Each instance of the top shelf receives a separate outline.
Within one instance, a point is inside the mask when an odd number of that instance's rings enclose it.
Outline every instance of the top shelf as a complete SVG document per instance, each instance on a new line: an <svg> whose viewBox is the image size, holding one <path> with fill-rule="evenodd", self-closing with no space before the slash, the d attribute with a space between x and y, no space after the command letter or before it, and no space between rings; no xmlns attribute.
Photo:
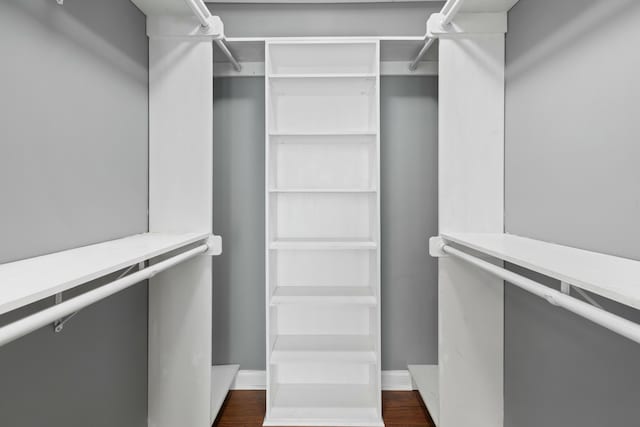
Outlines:
<svg viewBox="0 0 640 427"><path fill-rule="evenodd" d="M83 284L100 277L169 252L208 238L208 233L145 233L106 242L59 252L0 265L0 315Z"/></svg>
<svg viewBox="0 0 640 427"><path fill-rule="evenodd" d="M553 278L640 310L640 261L607 255L507 234L444 233L440 236L446 240Z"/></svg>
<svg viewBox="0 0 640 427"><path fill-rule="evenodd" d="M300 75L313 76L334 74L341 75L377 75L379 58L378 59L377 41L356 41L338 40L330 41L267 41L267 48L269 52L269 60L266 69L268 75Z"/></svg>

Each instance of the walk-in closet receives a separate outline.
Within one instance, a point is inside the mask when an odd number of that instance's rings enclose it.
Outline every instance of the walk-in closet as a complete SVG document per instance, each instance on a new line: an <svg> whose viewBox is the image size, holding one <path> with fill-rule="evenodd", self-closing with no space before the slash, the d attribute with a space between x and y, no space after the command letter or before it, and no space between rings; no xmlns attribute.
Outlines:
<svg viewBox="0 0 640 427"><path fill-rule="evenodd" d="M261 426L370 427L637 427L640 423L640 167L640 121L636 118L640 96L640 2L625 0L0 0L0 427L257 427Z"/></svg>

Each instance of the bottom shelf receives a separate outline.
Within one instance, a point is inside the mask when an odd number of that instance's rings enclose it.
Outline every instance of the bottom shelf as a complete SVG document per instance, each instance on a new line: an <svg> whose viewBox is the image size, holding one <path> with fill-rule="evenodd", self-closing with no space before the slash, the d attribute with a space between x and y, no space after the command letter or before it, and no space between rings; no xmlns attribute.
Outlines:
<svg viewBox="0 0 640 427"><path fill-rule="evenodd" d="M409 365L408 367L413 381L417 387L431 417L435 424L439 426L439 370L438 365Z"/></svg>
<svg viewBox="0 0 640 427"><path fill-rule="evenodd" d="M220 365L218 366L212 366L211 373L211 406L210 423L212 424L215 420L219 411L234 380L239 368L239 365Z"/></svg>
<svg viewBox="0 0 640 427"><path fill-rule="evenodd" d="M318 426L384 426L379 409L380 393L374 386L368 385L338 384L279 384L272 386L272 402L271 410L263 425L268 426L290 426L295 425Z"/></svg>

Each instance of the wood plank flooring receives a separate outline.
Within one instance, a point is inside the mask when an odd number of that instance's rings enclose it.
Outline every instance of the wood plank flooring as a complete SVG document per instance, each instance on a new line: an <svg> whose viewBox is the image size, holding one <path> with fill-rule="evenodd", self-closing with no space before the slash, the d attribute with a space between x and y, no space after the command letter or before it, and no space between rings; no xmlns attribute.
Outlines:
<svg viewBox="0 0 640 427"><path fill-rule="evenodd" d="M220 412L214 424L215 427L261 427L265 412L266 400L265 391L230 391ZM382 393L383 405L383 416L386 427L435 427L417 391L386 391Z"/></svg>

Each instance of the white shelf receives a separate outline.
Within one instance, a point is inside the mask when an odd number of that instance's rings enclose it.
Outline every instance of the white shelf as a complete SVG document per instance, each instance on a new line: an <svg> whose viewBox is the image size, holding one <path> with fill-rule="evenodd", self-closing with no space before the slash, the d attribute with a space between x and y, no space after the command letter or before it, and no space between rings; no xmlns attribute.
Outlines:
<svg viewBox="0 0 640 427"><path fill-rule="evenodd" d="M279 426L288 425L343 426L382 426L381 418L377 410L377 391L375 387L367 385L337 384L277 384L272 387L274 395L270 415L263 425Z"/></svg>
<svg viewBox="0 0 640 427"><path fill-rule="evenodd" d="M372 363L376 361L376 355L374 343L372 337L364 335L281 335L276 337L270 361L275 364L289 362L336 362L359 363Z"/></svg>
<svg viewBox="0 0 640 427"><path fill-rule="evenodd" d="M270 250L375 250L377 247L377 243L373 241L349 241L327 240L280 240L271 242L269 246Z"/></svg>
<svg viewBox="0 0 640 427"><path fill-rule="evenodd" d="M339 137L362 136L376 136L378 131L368 130L362 130L360 131L341 131L337 132L331 131L275 131L268 132L270 136L287 137L302 137L306 136ZM372 142L376 142L373 139ZM321 141L325 143L327 141Z"/></svg>
<svg viewBox="0 0 640 427"><path fill-rule="evenodd" d="M596 294L640 310L640 261L607 255L507 234L480 234L446 233L441 236L449 241L570 284Z"/></svg>
<svg viewBox="0 0 640 427"><path fill-rule="evenodd" d="M284 188L273 188L269 189L269 193L375 193L378 191L372 188L364 189L366 188L361 189L353 188L355 189L338 188L334 189L330 188L302 188L298 189Z"/></svg>
<svg viewBox="0 0 640 427"><path fill-rule="evenodd" d="M2 314L70 289L127 267L208 238L208 233L185 233L181 234L159 233L145 233L124 238L4 264L0 265L0 314Z"/></svg>
<svg viewBox="0 0 640 427"><path fill-rule="evenodd" d="M210 423L212 424L215 420L222 406L239 368L239 365L220 365L216 366L212 366L211 373L211 408Z"/></svg>
<svg viewBox="0 0 640 427"><path fill-rule="evenodd" d="M417 387L419 392L432 419L437 426L439 423L439 369L438 365L408 365L408 369L411 375L413 381Z"/></svg>
<svg viewBox="0 0 640 427"><path fill-rule="evenodd" d="M271 298L271 305L288 304L352 304L373 305L377 302L371 287L340 287L318 286L278 286Z"/></svg>
<svg viewBox="0 0 640 427"><path fill-rule="evenodd" d="M376 78L376 74L366 73L343 73L335 74L325 73L327 74L319 73L312 74L274 74L268 75L268 78L273 79L284 79L282 80L291 79L361 79L372 80Z"/></svg>

